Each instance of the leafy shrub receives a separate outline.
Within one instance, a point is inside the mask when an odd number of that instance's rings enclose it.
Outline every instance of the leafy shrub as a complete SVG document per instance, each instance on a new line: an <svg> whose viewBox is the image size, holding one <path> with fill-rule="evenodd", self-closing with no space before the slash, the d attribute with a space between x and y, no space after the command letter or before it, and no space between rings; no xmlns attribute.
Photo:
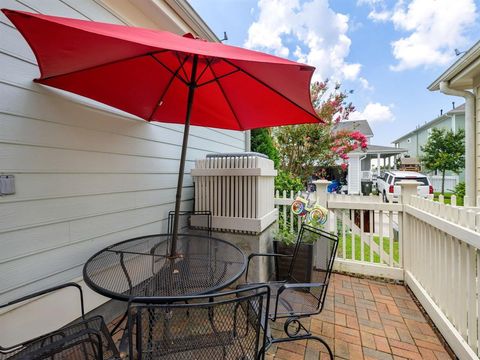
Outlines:
<svg viewBox="0 0 480 360"><path fill-rule="evenodd" d="M274 163L275 168L278 168L279 164L279 153L277 149L274 145L272 138L268 130L264 128L255 129L251 130L251 150L255 152L261 153L267 155L269 159L271 159Z"/></svg>
<svg viewBox="0 0 480 360"><path fill-rule="evenodd" d="M304 186L300 178L295 176L287 171L282 170L278 170L278 174L275 178L275 190L278 190L281 194L284 190L289 193L291 189L296 193L300 191L304 190Z"/></svg>
<svg viewBox="0 0 480 360"><path fill-rule="evenodd" d="M462 197L462 199L465 195L465 182L459 182L455 187L454 192L457 197Z"/></svg>
<svg viewBox="0 0 480 360"><path fill-rule="evenodd" d="M273 240L279 241L288 246L296 244L297 234L290 231L288 228L284 228L280 227L274 234L273 238L275 239Z"/></svg>

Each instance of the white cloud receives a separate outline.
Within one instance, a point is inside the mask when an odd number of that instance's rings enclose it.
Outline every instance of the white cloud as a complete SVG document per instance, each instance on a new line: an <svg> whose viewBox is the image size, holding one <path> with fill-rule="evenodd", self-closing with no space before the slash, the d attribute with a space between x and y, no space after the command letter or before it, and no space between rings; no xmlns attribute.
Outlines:
<svg viewBox="0 0 480 360"><path fill-rule="evenodd" d="M368 15L368 18L376 22L385 22L389 20L391 18L392 14L390 11L386 10L377 10L373 9Z"/></svg>
<svg viewBox="0 0 480 360"><path fill-rule="evenodd" d="M359 77L359 79L358 79L363 88L364 89L369 91L373 91L374 89L372 85L371 86L367 79L363 78L364 77Z"/></svg>
<svg viewBox="0 0 480 360"><path fill-rule="evenodd" d="M368 103L363 111L357 111L353 112L350 116L350 120L367 120L371 123L380 122L391 122L395 120L395 117L391 109L394 106L390 105L383 105L377 102L378 103Z"/></svg>
<svg viewBox="0 0 480 360"><path fill-rule="evenodd" d="M383 0L357 0L357 6L358 6L362 5L367 4L372 6L381 3L383 3Z"/></svg>
<svg viewBox="0 0 480 360"><path fill-rule="evenodd" d="M445 65L453 61L455 48L462 48L468 45L468 40L465 32L474 25L477 14L475 0L398 0L393 8L387 9L386 2L379 0L358 0L357 5L368 4L372 9L368 17L372 20L378 22L391 22L397 31L407 32L407 35L396 40L391 43L392 53L398 63L390 67L395 72L422 66Z"/></svg>
<svg viewBox="0 0 480 360"><path fill-rule="evenodd" d="M346 15L334 12L329 6L328 0L312 0L301 3L297 0L259 0L258 5L259 13L258 20L251 24L248 33L248 40L244 43L246 47L269 52L285 57L289 56L298 61L310 64L316 67L315 80L323 80L330 77L333 81L358 80L362 64L346 62L346 59L350 51L351 40L347 35L349 28L349 19Z"/></svg>

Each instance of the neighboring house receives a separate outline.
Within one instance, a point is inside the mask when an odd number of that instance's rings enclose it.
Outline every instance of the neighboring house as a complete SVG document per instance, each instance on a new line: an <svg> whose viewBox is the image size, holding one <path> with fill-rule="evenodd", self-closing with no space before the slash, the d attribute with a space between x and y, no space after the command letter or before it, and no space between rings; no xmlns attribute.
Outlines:
<svg viewBox="0 0 480 360"><path fill-rule="evenodd" d="M410 157L411 161L416 160L419 164L423 153L421 149L426 143L433 128L441 128L454 131L465 128L465 104L463 104L422 125L417 126L414 130L400 137L392 142L395 147L405 149L408 151L403 155ZM459 175L459 180L464 182L464 172L462 171ZM455 174L447 171L447 175L457 175Z"/></svg>
<svg viewBox="0 0 480 360"><path fill-rule="evenodd" d="M370 141L374 134L367 120L355 120L353 121L343 121L339 122L334 126L333 131L334 132L345 131L358 131L362 133L367 139L367 142L370 143Z"/></svg>
<svg viewBox="0 0 480 360"><path fill-rule="evenodd" d="M427 88L431 91L440 91L448 95L458 96L465 99L465 151L466 155L465 162L466 205L480 205L478 202L480 198L480 140L477 135L477 129L480 129L480 119L477 115L480 104L480 41L466 52Z"/></svg>
<svg viewBox="0 0 480 360"><path fill-rule="evenodd" d="M396 158L401 154L407 150L406 149L375 145L371 144L371 139L374 135L372 130L367 120L357 120L355 121L344 121L340 122L335 126L334 131L346 130L347 131L360 131L367 137L368 143L367 149L358 149L348 154L349 158L348 163L347 182L349 194L357 194L361 193L362 186L362 182L372 182L380 173L380 167L396 168ZM372 171L372 166L375 166L375 171Z"/></svg>
<svg viewBox="0 0 480 360"><path fill-rule="evenodd" d="M98 250L122 240L152 233L165 233L167 214L174 206L177 177L183 132L183 125L148 122L96 102L36 84L32 80L40 75L35 58L25 40L4 15L0 13L0 157L0 173L15 175L16 194L0 196L0 303L58 283L76 281L83 285L82 268L86 260ZM181 34L188 32L211 41L218 41L215 35L185 0L60 0L42 1L27 0L20 2L9 1L3 6L15 9L81 19L168 30ZM193 196L192 180L188 173L196 159L203 158L210 152L243 152L247 149L246 133L197 127L192 127L190 134L182 207L191 209ZM90 292L85 286L88 310L108 300Z"/></svg>

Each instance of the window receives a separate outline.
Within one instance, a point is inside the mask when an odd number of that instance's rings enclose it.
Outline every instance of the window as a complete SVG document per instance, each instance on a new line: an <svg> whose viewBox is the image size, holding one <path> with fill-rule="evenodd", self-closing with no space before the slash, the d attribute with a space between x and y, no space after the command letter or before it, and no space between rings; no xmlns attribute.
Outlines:
<svg viewBox="0 0 480 360"><path fill-rule="evenodd" d="M423 185L429 185L428 179L425 177L415 177L405 178L397 177L399 178L395 178L395 184L403 180L413 180L419 182Z"/></svg>

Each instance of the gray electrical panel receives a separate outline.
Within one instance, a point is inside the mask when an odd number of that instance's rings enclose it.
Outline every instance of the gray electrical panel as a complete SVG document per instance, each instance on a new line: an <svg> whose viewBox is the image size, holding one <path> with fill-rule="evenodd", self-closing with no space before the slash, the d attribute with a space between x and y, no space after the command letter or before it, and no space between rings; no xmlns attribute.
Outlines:
<svg viewBox="0 0 480 360"><path fill-rule="evenodd" d="M15 179L14 175L0 175L0 195L10 195L15 194Z"/></svg>

